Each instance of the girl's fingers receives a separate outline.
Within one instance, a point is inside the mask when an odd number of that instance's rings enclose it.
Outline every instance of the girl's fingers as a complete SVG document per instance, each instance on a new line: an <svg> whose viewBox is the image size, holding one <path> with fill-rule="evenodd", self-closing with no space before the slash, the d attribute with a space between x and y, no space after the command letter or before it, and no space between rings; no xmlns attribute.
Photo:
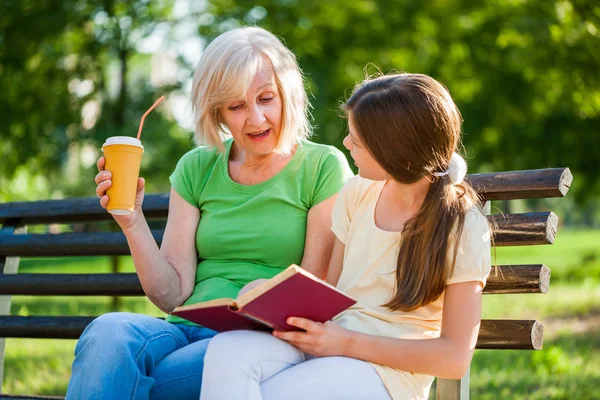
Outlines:
<svg viewBox="0 0 600 400"><path fill-rule="evenodd" d="M137 191L139 192L144 190L145 186L145 179L141 177L139 179L138 177L137 187Z"/></svg>
<svg viewBox="0 0 600 400"><path fill-rule="evenodd" d="M301 350L304 351L306 350L306 348L303 343L291 341L287 342L289 343L295 347L296 347Z"/></svg>
<svg viewBox="0 0 600 400"><path fill-rule="evenodd" d="M289 342L294 342L303 343L307 341L307 337L306 339L307 334L304 332L297 332L293 331L287 332L277 331L273 331L273 335L278 338Z"/></svg>
<svg viewBox="0 0 600 400"><path fill-rule="evenodd" d="M290 325L300 328L306 331L314 330L319 328L320 327L319 323L312 321L308 319L297 317L289 317L286 322Z"/></svg>

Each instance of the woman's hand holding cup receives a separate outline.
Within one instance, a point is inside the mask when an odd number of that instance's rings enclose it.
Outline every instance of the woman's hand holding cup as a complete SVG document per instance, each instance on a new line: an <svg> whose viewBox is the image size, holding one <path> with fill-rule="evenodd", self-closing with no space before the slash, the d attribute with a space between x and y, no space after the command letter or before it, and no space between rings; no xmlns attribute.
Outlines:
<svg viewBox="0 0 600 400"><path fill-rule="evenodd" d="M123 215L116 214L112 214L115 220L124 231L134 225L137 220L141 215L142 205L144 196L145 182L144 178L139 177L137 181L137 189L135 197L135 205L132 213ZM100 201L100 205L105 209L107 209L109 201L109 197L107 194L108 189L112 187L112 173L105 170L105 157L103 156L98 159L97 163L98 173L95 178L96 188L96 194Z"/></svg>

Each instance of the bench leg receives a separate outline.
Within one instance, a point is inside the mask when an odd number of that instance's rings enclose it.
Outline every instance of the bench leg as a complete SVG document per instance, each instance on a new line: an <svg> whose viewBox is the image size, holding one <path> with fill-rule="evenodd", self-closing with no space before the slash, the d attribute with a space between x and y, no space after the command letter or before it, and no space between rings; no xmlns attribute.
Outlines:
<svg viewBox="0 0 600 400"><path fill-rule="evenodd" d="M438 378L437 381L436 400L469 400L469 394L470 367L464 376L460 380L442 379Z"/></svg>
<svg viewBox="0 0 600 400"><path fill-rule="evenodd" d="M20 257L0 257L0 274L17 274L20 258ZM11 302L11 298L10 294L5 296L0 296L0 315L10 315ZM26 227L17 227L6 222L1 230L1 234L21 234L26 233ZM4 366L5 344L5 338L0 338L0 394L2 391L2 387Z"/></svg>

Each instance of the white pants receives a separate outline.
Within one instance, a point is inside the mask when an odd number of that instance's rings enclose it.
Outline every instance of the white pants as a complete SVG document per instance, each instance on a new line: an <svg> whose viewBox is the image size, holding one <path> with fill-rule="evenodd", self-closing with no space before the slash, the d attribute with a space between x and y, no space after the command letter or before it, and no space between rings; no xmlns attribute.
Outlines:
<svg viewBox="0 0 600 400"><path fill-rule="evenodd" d="M268 333L251 331L233 331L219 334L211 339L205 357L200 400L255 400L264 399L268 400L323 399L367 400L391 399L383 383L373 366L365 361L344 357L312 357L286 342L278 339Z"/></svg>

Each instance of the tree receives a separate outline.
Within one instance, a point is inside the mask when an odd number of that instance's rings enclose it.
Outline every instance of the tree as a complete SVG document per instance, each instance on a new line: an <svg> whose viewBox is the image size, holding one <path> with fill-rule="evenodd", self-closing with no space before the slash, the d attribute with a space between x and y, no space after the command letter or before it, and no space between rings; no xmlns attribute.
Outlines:
<svg viewBox="0 0 600 400"><path fill-rule="evenodd" d="M582 203L600 194L600 180L595 178L600 165L594 151L599 147L600 105L599 47L600 7L590 0L500 2L495 0L452 2L441 0L420 3L410 0L284 0L262 0L260 7L254 2L223 0L189 4L194 7L187 16L174 17L174 0L65 0L57 11L50 0L31 2L8 0L0 2L0 115L0 157L0 201L9 185L4 184L26 171L28 182L46 182L43 190L61 190L57 195L92 195L89 183L96 170L92 165L69 165L75 154L95 154L105 137L120 134L134 134L141 115L158 95L180 90L192 74L193 65L181 64L181 76L168 84L156 87L149 80L151 55L141 53L135 45L158 29L173 29L184 21L197 24L199 34L209 40L224 31L239 25L258 24L280 36L297 55L311 91L316 140L340 147L346 124L340 116L339 104L368 72L399 70L429 74L447 85L464 116L464 139L471 171L500 170L569 166L575 174L574 196ZM147 145L141 173L149 178L150 191L166 190L173 163L190 145L190 134L179 127L167 112L152 113L143 135Z"/></svg>
<svg viewBox="0 0 600 400"><path fill-rule="evenodd" d="M228 0L214 0L206 11L208 24L200 27L200 33L212 37L233 26L257 24L280 36L297 55L312 90L317 140L338 145L344 133L343 124L338 116L337 103L347 97L352 86L365 77L365 65L368 72L400 70L430 74L448 86L464 117L464 140L472 170L502 170L569 166L575 174L575 196L580 200L591 199L600 193L600 181L596 177L600 164L595 153L600 144L600 77L597 72L600 68L600 8L596 2L586 0L522 2L500 2L493 0L454 2L442 1L422 2L390 0L262 1L260 6Z"/></svg>
<svg viewBox="0 0 600 400"><path fill-rule="evenodd" d="M60 196L92 195L97 151L106 137L117 135L135 135L141 115L159 95L176 90L181 83L176 81L161 87L154 87L148 79L151 55L139 53L136 44L148 36L160 25L171 27L178 22L172 18L173 1L66 0L58 4L50 0L31 2L8 0L0 3L0 90L0 117L5 123L0 126L1 150L0 176L5 183L19 176L48 189ZM148 145L143 165L162 162L171 158L171 150L182 154L189 145L189 135L177 127L170 116L154 112L145 127L144 139L168 138L155 147ZM162 182L161 190L165 190L167 171L163 168L147 170L150 176L161 177L150 182ZM40 197L19 191L12 196L21 199ZM6 197L7 185L1 184L0 197ZM36 188L27 188L36 195Z"/></svg>

